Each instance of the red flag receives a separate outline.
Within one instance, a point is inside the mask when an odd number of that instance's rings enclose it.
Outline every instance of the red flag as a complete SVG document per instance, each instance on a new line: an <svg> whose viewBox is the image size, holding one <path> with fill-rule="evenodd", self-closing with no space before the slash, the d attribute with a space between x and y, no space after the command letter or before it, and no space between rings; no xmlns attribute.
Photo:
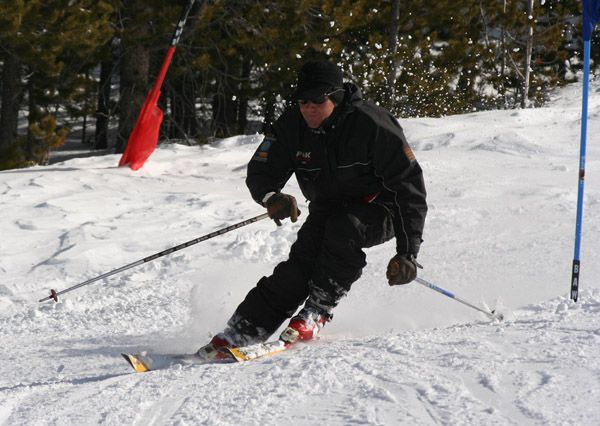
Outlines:
<svg viewBox="0 0 600 426"><path fill-rule="evenodd" d="M119 162L119 166L129 165L132 170L137 170L142 167L157 146L160 127L163 119L163 113L157 104L162 84L174 52L174 47L170 47L168 51L155 85L146 98L135 126L128 140L127 146Z"/></svg>
<svg viewBox="0 0 600 426"><path fill-rule="evenodd" d="M119 162L119 166L129 165L131 169L136 170L142 167L157 146L160 127L163 119L163 111L158 107L157 103L161 93L161 87L170 64L177 44L188 15L193 5L195 0L189 0L188 4L181 17L174 32L172 39L154 86L146 98L135 126L128 140L127 146Z"/></svg>

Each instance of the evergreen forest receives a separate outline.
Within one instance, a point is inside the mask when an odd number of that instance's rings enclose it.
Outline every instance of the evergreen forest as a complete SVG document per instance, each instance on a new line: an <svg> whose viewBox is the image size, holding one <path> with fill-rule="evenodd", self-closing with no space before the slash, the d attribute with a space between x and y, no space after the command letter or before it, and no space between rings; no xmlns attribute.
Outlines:
<svg viewBox="0 0 600 426"><path fill-rule="evenodd" d="M465 0L461 1L387 0L278 0L198 0L192 8L164 83L158 105L164 112L160 140L183 139L196 144L237 134L261 132L262 124L274 120L285 106L294 87L296 71L307 59L326 58L339 64L347 80L355 81L366 97L393 111L399 117L440 116L492 109L533 108L544 104L553 88L576 81L582 64L581 2L577 0ZM177 22L188 0L0 0L0 170L45 163L49 151L58 147L75 134L93 149L123 152L142 105L162 63ZM592 65L598 64L598 49L592 49Z"/></svg>

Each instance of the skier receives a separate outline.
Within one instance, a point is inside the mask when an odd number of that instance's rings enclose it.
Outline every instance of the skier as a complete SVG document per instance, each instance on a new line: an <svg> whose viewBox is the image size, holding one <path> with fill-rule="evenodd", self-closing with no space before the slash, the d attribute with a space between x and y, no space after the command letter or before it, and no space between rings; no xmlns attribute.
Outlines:
<svg viewBox="0 0 600 426"><path fill-rule="evenodd" d="M366 263L363 248L375 246L396 237L396 253L389 262L386 273L389 285L407 284L416 278L418 265L416 258L419 251L427 208L425 187L421 169L397 121L389 111L363 99L359 88L354 83L343 83L342 71L335 65L326 61L311 61L303 65L298 74L297 87L293 95L294 102L265 133L265 137L248 164L246 183L254 200L266 208L270 218L279 225L286 217L295 223L300 214L295 197L280 191L294 172L302 193L309 202L309 214L301 228L286 260L276 266L271 276L261 278L230 318L224 331L214 336L209 344L197 350L199 355L208 358L225 358L222 348L248 345L264 341L304 303L303 307L292 319L279 338L288 344L313 338L332 317L332 311L358 278Z"/></svg>

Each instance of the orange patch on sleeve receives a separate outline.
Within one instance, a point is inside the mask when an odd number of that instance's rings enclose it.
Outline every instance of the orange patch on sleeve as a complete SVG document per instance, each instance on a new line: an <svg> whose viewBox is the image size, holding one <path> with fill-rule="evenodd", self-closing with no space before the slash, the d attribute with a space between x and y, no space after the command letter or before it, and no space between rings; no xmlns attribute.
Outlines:
<svg viewBox="0 0 600 426"><path fill-rule="evenodd" d="M410 161L415 161L415 156L412 150L408 144L407 143L404 147L404 152L407 157L409 160Z"/></svg>

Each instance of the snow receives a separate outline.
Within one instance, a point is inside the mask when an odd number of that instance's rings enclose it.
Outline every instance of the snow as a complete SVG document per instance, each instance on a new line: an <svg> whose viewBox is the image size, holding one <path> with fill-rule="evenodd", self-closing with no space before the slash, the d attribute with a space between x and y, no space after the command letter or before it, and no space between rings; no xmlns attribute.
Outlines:
<svg viewBox="0 0 600 426"><path fill-rule="evenodd" d="M580 298L576 304L568 298L573 245L578 166L581 85L571 85L559 91L547 108L484 112L459 116L400 120L426 174L430 210L419 260L425 267L420 276L474 303L503 311L505 321L490 321L482 314L417 284L390 288L385 281L385 267L394 250L394 242L368 250L368 266L317 341L268 359L240 364L181 367L134 375L119 353L146 350L156 353L193 352L221 327L249 289L286 255L308 210L293 180L286 188L300 200L301 220L278 228L266 219L63 295L59 303L37 303L52 288L60 290L263 212L250 198L244 182L246 164L260 140L259 135L230 138L202 148L176 145L161 146L139 172L117 167L118 155L80 158L53 165L0 172L0 203L3 219L0 225L0 425L106 425L361 424L596 425L600 416L600 250L600 149L596 138L600 131L600 86L595 84L591 93Z"/></svg>

